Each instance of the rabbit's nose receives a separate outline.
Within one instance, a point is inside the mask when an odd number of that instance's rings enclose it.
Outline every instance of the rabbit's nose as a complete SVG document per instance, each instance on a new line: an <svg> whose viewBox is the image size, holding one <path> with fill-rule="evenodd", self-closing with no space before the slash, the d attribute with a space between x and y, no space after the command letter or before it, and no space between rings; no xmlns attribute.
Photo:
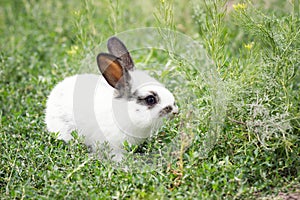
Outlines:
<svg viewBox="0 0 300 200"><path fill-rule="evenodd" d="M161 110L160 109L159 116L163 117L161 116L164 116L169 115L170 117L169 113L170 115L171 113L171 117L177 114L178 114L178 107L174 105L170 105L165 107Z"/></svg>
<svg viewBox="0 0 300 200"><path fill-rule="evenodd" d="M172 113L174 115L180 114L179 113L178 106L174 104L173 106Z"/></svg>

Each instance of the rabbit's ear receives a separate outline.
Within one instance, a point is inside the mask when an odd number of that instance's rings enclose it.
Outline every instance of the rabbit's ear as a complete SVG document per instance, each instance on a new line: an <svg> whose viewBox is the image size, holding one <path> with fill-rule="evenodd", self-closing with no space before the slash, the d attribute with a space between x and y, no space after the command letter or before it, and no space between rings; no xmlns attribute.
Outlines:
<svg viewBox="0 0 300 200"><path fill-rule="evenodd" d="M128 70L134 70L134 64L132 59L127 49L123 43L116 37L112 37L108 40L107 47L109 51L109 52L120 59L119 62L122 66L123 67Z"/></svg>
<svg viewBox="0 0 300 200"><path fill-rule="evenodd" d="M122 95L127 90L129 83L130 78L129 74L126 69L123 68L119 62L119 58L118 58L113 55L105 53L100 53L97 57L97 61L98 67L100 71L106 80L110 85L116 89L121 91L122 89Z"/></svg>

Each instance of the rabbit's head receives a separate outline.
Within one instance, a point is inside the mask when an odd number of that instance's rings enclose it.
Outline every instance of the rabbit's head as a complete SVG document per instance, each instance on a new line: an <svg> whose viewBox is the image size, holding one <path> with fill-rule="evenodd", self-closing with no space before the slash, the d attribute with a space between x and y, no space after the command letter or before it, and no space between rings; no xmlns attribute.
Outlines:
<svg viewBox="0 0 300 200"><path fill-rule="evenodd" d="M177 113L178 111L173 94L156 80L143 71L137 70L134 68L134 64L128 51L124 44L117 37L113 37L108 40L108 49L110 53L100 53L97 57L97 61L99 69L109 85L114 88L114 97L112 100L113 113L115 121L119 127L127 134L132 134L131 136L144 138L149 137L151 131L155 130L161 126L164 118Z"/></svg>

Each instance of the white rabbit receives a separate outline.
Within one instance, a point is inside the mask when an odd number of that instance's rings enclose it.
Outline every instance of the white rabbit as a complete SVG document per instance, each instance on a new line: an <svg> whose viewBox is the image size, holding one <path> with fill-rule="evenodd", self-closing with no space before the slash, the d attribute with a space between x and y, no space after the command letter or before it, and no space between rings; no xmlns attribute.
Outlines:
<svg viewBox="0 0 300 200"><path fill-rule="evenodd" d="M108 141L108 143L116 155L115 160L120 160L122 157L122 151L123 144L126 140L129 144L140 144L162 125L164 117L178 113L174 97L170 91L157 81L142 71L134 69L134 64L128 51L123 43L116 36L109 39L107 44L110 54L104 53L100 53L97 57L98 67L103 76L91 74L82 74L66 78L55 87L50 94L47 101L45 121L49 132L59 132L58 138L68 142L72 138L71 132L76 130L80 136L84 136L85 144L91 147L95 152L97 145Z"/></svg>

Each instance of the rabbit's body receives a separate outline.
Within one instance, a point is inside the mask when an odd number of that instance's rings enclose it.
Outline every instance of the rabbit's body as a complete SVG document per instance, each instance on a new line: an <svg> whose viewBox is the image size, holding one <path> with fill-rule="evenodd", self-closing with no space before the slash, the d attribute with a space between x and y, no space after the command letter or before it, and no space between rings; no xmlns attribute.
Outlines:
<svg viewBox="0 0 300 200"><path fill-rule="evenodd" d="M108 54L99 54L97 58L99 68L104 77L92 74L85 74L72 76L65 79L54 88L48 97L45 121L50 132L59 132L59 139L66 141L72 139L71 133L76 130L80 136L84 136L85 144L91 147L95 150L98 144L105 142L109 143L114 152L118 152L122 151L122 145L126 141L130 144L139 144L149 137L153 131L157 130L162 124L164 117L171 113L176 113L177 109L173 95L164 87L158 82L143 71L133 70L133 62L131 67L127 64L122 63L131 58L125 47L118 39L113 38L111 43L122 46L117 48L123 50L122 55L117 55L118 57ZM124 51L129 55L122 58ZM109 50L116 54L121 53L114 50Z"/></svg>

